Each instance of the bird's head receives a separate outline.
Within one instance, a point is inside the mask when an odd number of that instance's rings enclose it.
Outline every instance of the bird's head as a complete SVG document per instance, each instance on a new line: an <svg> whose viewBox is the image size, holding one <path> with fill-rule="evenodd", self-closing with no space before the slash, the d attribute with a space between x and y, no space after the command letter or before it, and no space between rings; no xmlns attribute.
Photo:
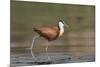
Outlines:
<svg viewBox="0 0 100 67"><path fill-rule="evenodd" d="M63 20L59 20L59 26L65 27L63 26L69 27Z"/></svg>

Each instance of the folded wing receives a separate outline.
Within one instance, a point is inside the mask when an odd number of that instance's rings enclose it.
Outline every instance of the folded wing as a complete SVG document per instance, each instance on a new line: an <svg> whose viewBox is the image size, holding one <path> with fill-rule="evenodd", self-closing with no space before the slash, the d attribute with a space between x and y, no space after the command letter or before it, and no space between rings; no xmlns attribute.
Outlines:
<svg viewBox="0 0 100 67"><path fill-rule="evenodd" d="M49 40L49 41L53 40L57 38L59 32L57 31L59 30L58 27L54 26L55 27L46 27L34 28L34 31L38 33L39 35Z"/></svg>

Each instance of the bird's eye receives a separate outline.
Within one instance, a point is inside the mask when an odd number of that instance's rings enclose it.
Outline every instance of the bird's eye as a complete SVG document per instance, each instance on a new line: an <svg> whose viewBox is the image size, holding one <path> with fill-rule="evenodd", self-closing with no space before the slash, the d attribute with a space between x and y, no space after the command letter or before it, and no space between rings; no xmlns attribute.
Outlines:
<svg viewBox="0 0 100 67"><path fill-rule="evenodd" d="M65 24L63 20L58 20L63 24Z"/></svg>
<svg viewBox="0 0 100 67"><path fill-rule="evenodd" d="M64 24L64 21L61 22Z"/></svg>
<svg viewBox="0 0 100 67"><path fill-rule="evenodd" d="M60 21L64 24L64 22L65 21L61 20Z"/></svg>

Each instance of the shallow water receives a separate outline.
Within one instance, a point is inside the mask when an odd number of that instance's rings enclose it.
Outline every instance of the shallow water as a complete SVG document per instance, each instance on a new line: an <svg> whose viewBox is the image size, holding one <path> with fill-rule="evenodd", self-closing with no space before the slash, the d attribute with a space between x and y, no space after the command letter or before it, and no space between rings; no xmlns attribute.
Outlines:
<svg viewBox="0 0 100 67"><path fill-rule="evenodd" d="M50 58L50 60L48 60L46 53L40 52L36 52L34 53L35 59L33 58L30 52L30 50L27 50L24 52L13 54L12 52L11 57L11 65L12 67L15 66L24 66L37 65L52 64L68 63L85 62L91 62L95 61L95 56L91 54L85 54L78 56L73 55L73 52L49 52L48 54Z"/></svg>

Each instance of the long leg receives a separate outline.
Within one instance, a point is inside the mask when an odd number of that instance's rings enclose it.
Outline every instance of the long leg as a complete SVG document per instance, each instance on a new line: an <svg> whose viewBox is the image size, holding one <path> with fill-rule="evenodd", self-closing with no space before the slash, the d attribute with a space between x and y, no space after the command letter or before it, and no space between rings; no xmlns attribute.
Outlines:
<svg viewBox="0 0 100 67"><path fill-rule="evenodd" d="M37 37L38 39L39 36L38 34L38 36L34 36L32 40L32 44L30 48L31 52L31 54L33 58L33 59L37 60L36 59L32 50L34 45L34 43Z"/></svg>
<svg viewBox="0 0 100 67"><path fill-rule="evenodd" d="M48 54L48 45L46 45L46 49L45 47L46 53L48 60L51 60Z"/></svg>

